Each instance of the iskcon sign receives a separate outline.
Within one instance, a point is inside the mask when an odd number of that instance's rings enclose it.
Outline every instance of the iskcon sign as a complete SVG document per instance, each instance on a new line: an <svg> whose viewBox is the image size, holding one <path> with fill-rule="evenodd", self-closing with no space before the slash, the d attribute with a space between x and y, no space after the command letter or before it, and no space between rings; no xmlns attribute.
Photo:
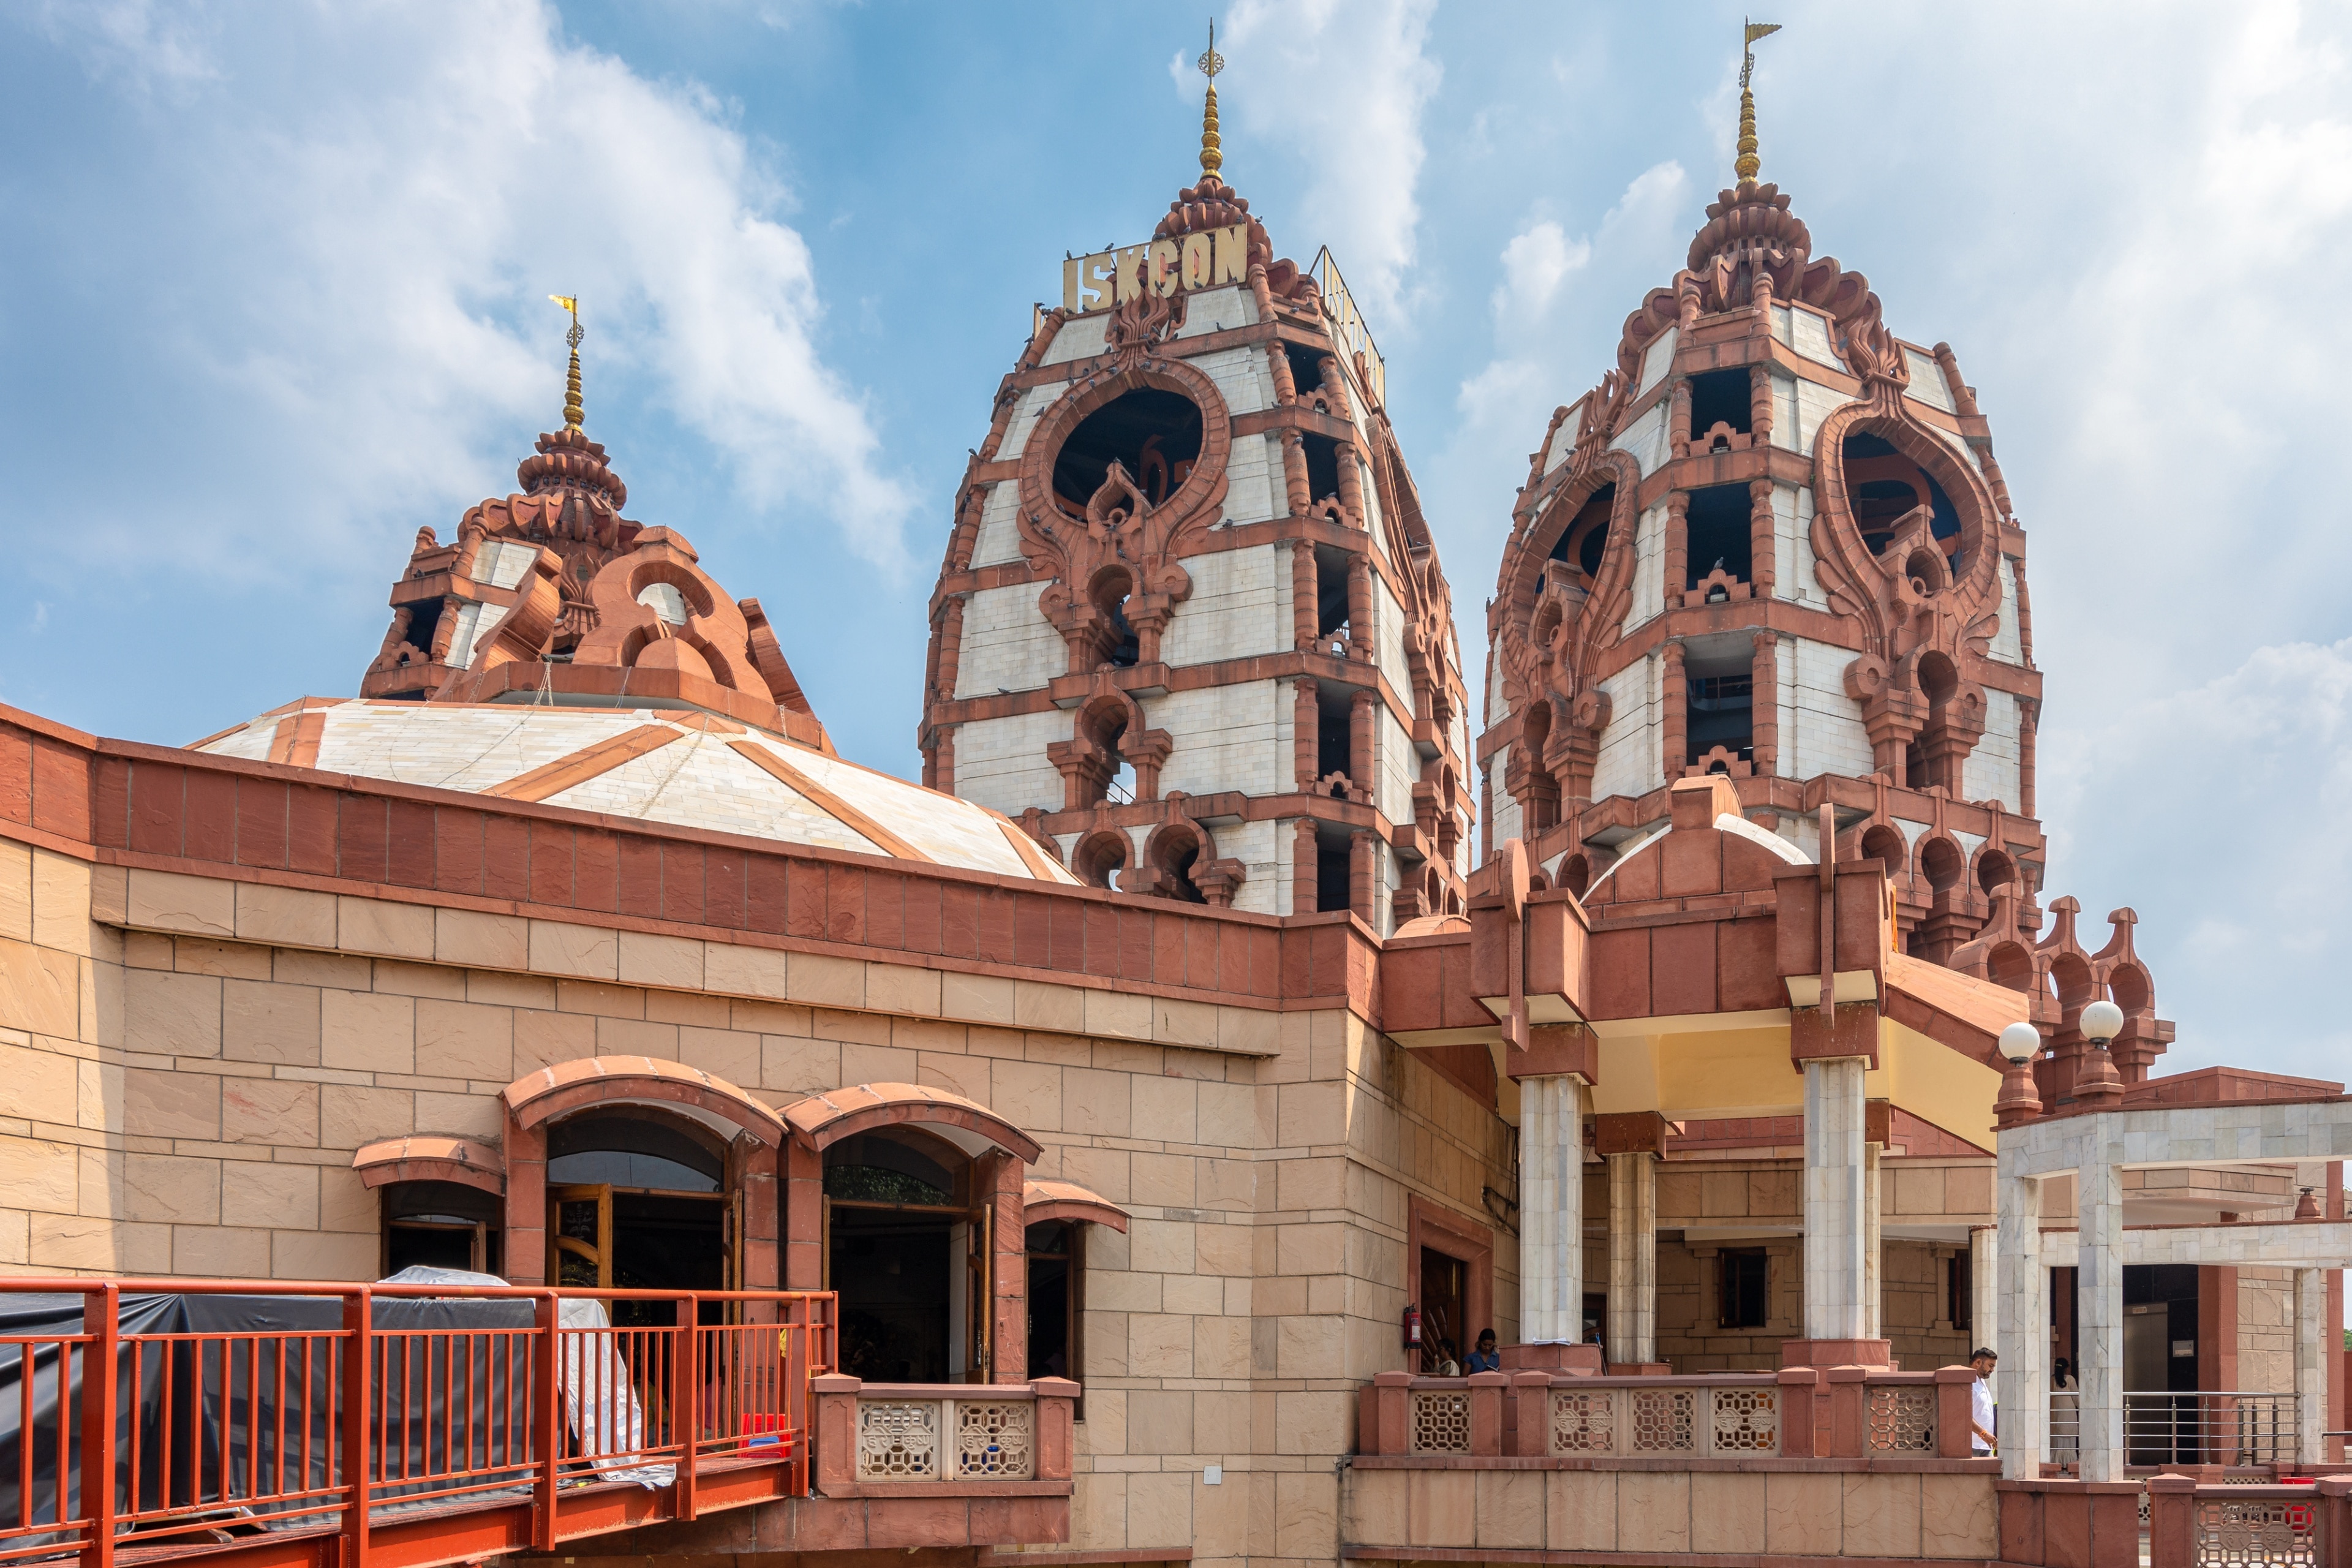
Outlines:
<svg viewBox="0 0 2352 1568"><path fill-rule="evenodd" d="M1106 310L1151 293L1161 297L1247 281L1248 226L1244 224L1111 249L1093 255L1065 259L1063 273L1063 306L1074 315Z"/></svg>

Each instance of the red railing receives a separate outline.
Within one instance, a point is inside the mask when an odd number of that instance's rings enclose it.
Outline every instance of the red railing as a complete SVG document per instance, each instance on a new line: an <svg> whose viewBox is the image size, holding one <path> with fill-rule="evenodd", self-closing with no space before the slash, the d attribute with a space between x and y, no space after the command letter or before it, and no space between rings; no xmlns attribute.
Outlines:
<svg viewBox="0 0 2352 1568"><path fill-rule="evenodd" d="M0 1284L12 1331L1 1333L0 1510L0 1565L79 1554L85 1568L112 1568L117 1553L310 1542L309 1559L349 1568L408 1568L525 1547L549 1552L560 1540L808 1492L811 1377L830 1371L835 1356L834 1298L828 1293L587 1291L436 1286L288 1286L280 1283L74 1280ZM497 1510L500 1518L459 1538L416 1528L419 1522ZM637 1494L595 1510L583 1489L599 1481Z"/></svg>

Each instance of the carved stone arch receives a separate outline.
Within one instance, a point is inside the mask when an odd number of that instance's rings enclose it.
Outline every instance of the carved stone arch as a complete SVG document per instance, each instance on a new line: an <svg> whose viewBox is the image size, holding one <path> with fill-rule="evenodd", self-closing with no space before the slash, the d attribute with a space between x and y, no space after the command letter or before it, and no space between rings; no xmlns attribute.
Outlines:
<svg viewBox="0 0 2352 1568"><path fill-rule="evenodd" d="M1137 869L1121 879L1121 889L1220 907L1230 907L1235 889L1245 879L1246 868L1243 861L1220 856L1208 826L1181 814L1160 824L1147 837Z"/></svg>
<svg viewBox="0 0 2352 1568"><path fill-rule="evenodd" d="M1074 845L1070 856L1070 869L1081 881L1097 888L1110 889L1123 881L1118 874L1127 869L1133 857L1132 840L1124 830L1103 826L1087 832Z"/></svg>
<svg viewBox="0 0 2352 1568"><path fill-rule="evenodd" d="M1202 450L1182 485L1152 509L1155 516L1166 517L1171 533L1206 526L1215 519L1203 515L1216 508L1226 494L1232 438L1230 416L1215 382L1183 360L1153 358L1124 370L1107 370L1074 382L1065 394L1040 415L1024 447L1018 479L1024 547L1035 571L1054 571L1054 544L1035 538L1033 530L1053 521L1060 512L1052 497L1052 471L1063 444L1087 416L1130 391L1155 389L1183 395L1200 408L1202 420Z"/></svg>
<svg viewBox="0 0 2352 1568"><path fill-rule="evenodd" d="M1827 528L1837 548L1832 558L1820 563L1822 584L1835 602L1843 587L1848 594L1870 584L1873 575L1892 584L1902 565L1871 554L1864 543L1845 478L1843 447L1848 436L1866 433L1885 440L1939 484L1959 514L1958 549L1962 570L1930 596L1953 592L1959 621L1971 624L1987 605L1998 611L1999 510L1984 479L1946 441L1920 423L1900 398L1889 401L1848 403L1830 412L1817 430L1813 456L1816 537ZM1864 562L1876 570L1871 574L1855 570ZM1885 651L1895 656L1906 650L1892 645ZM1854 577L1853 585L1832 579ZM1892 595L1874 595L1884 605Z"/></svg>

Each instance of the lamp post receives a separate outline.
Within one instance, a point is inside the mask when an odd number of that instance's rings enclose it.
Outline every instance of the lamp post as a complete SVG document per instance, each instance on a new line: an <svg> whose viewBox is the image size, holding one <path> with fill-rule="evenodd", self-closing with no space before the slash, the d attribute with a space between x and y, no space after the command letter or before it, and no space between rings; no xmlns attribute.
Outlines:
<svg viewBox="0 0 2352 1568"><path fill-rule="evenodd" d="M2126 1019L2121 1009L2111 1001L2102 998L2083 1007L2077 1025L2092 1049L2078 1067L2074 1091L2077 1099L2095 1097L2111 1100L2121 1097L2125 1088L2108 1053L2109 1043L2121 1032Z"/></svg>
<svg viewBox="0 0 2352 1568"><path fill-rule="evenodd" d="M1999 1129L2019 1125L2038 1116L2042 1108L2032 1066L2043 1044L2039 1030L2030 1022L2016 1022L2005 1027L1999 1038L1999 1051L2009 1063L1994 1108Z"/></svg>

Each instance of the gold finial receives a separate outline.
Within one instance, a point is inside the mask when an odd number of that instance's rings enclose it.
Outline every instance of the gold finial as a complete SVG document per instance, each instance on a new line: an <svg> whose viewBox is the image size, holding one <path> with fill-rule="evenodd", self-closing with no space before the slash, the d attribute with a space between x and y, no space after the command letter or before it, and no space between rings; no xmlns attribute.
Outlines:
<svg viewBox="0 0 2352 1568"><path fill-rule="evenodd" d="M1214 21L1211 18L1209 48L1197 61L1197 67L1209 79L1204 109L1200 162L1203 179L1221 179L1222 156L1214 79L1226 64L1214 48Z"/></svg>
<svg viewBox="0 0 2352 1568"><path fill-rule="evenodd" d="M563 423L568 428L582 428L584 414L582 399L582 382L578 348L585 334L579 321L577 298L571 296L551 295L550 300L571 313L572 324L565 337L571 350Z"/></svg>
<svg viewBox="0 0 2352 1568"><path fill-rule="evenodd" d="M1735 172L1742 188L1751 186L1759 169L1753 97L1749 86L1754 64L1753 43L1780 29L1780 25L1748 22L1745 24L1743 63L1740 74L1741 105Z"/></svg>

